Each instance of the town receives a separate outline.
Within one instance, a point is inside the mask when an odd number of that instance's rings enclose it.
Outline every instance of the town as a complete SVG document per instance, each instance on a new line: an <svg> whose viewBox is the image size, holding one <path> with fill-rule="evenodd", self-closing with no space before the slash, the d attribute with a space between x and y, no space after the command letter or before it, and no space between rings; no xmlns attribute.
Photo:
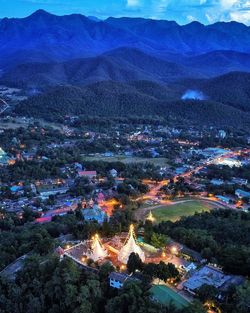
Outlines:
<svg viewBox="0 0 250 313"><path fill-rule="evenodd" d="M61 262L70 261L85 272L97 275L108 265L108 274L105 279L111 289L120 290L124 284L142 282L148 286L152 303L169 307L173 304L177 310L184 310L191 306L193 311L197 298L208 312L219 312L231 304L228 299L232 286L239 292L250 289L246 279L249 274L249 247L246 248L249 238L241 239L237 237L229 245L226 238L231 234L225 234L217 241L220 230L208 222L216 217L226 223L230 222L243 233L249 223L250 199L250 138L247 133L226 129L172 126L162 120L146 119L115 119L108 121L104 118L89 119L74 117L66 117L63 123L42 123L38 120L20 117L4 116L1 121L0 144L1 213L0 220L2 254L0 258L1 276L12 280L16 278L20 269L24 267L35 248L25 241L35 239L24 236L18 246L15 237L8 238L9 244L5 247L5 235L16 227L30 229L31 234L37 230L42 233L36 240L36 251L43 259L52 254L57 256ZM204 229L190 234L189 218L194 223L209 223L203 227L213 228L214 238ZM235 252L241 256L230 262L230 254ZM236 251L233 244L242 244ZM225 235L225 243L220 242Z"/></svg>

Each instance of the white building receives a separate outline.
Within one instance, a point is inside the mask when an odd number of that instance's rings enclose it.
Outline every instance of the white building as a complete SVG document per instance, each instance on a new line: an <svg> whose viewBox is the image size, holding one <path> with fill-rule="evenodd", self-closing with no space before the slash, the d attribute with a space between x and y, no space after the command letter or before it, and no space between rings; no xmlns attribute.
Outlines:
<svg viewBox="0 0 250 313"><path fill-rule="evenodd" d="M127 262L131 253L137 253L142 261L144 262L145 260L145 255L141 248L140 247L136 242L136 238L133 224L131 224L130 227L128 236L123 246L120 251L118 256L118 260L124 264L127 264Z"/></svg>
<svg viewBox="0 0 250 313"><path fill-rule="evenodd" d="M96 261L101 260L107 257L108 255L107 251L105 250L100 241L98 234L96 234L92 239L92 243L90 251L88 251L87 256L89 258L96 262Z"/></svg>

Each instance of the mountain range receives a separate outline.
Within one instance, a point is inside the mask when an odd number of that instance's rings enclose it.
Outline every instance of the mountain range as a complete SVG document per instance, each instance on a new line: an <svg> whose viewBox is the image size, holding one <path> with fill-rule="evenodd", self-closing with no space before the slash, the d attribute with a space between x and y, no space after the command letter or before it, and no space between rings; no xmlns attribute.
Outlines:
<svg viewBox="0 0 250 313"><path fill-rule="evenodd" d="M15 113L53 119L64 114L117 115L160 115L192 122L199 121L213 125L226 124L228 120L232 126L235 118L249 128L250 96L250 27L236 22L214 24L206 26L196 22L181 26L173 21L156 20L139 18L110 18L102 20L77 14L65 16L58 16L40 10L23 19L0 19L0 84L20 87L26 90L38 90L42 93L19 104L15 109Z"/></svg>
<svg viewBox="0 0 250 313"><path fill-rule="evenodd" d="M245 53L250 53L250 28L243 24L234 22L226 23L217 23L206 26L196 22L182 26L173 21L157 20L138 18L109 18L103 21L78 14L74 14L66 16L57 16L42 10L38 10L28 17L19 19L15 18L3 18L0 22L0 66L3 68L30 61L32 62L65 61L76 58L95 56L120 47L127 47L139 49L147 53L164 58L175 58L176 54L186 56L197 55L219 50L232 50Z"/></svg>

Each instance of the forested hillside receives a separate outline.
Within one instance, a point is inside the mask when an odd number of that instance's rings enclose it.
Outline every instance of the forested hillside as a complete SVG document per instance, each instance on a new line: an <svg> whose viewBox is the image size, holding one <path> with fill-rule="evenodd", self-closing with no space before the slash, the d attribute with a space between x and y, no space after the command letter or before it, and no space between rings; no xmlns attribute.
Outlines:
<svg viewBox="0 0 250 313"><path fill-rule="evenodd" d="M21 102L16 108L15 112L22 115L41 117L48 120L57 120L62 118L66 115L115 116L161 116L175 120L200 124L205 123L211 125L227 125L229 124L242 127L250 127L250 114L246 114L239 110L221 103L209 100L205 101L197 101L193 100L187 101L176 100L178 92L163 86L148 82L140 82L136 82L127 84L115 82L102 82L83 87L66 86L53 88L46 93L32 97L26 101Z"/></svg>

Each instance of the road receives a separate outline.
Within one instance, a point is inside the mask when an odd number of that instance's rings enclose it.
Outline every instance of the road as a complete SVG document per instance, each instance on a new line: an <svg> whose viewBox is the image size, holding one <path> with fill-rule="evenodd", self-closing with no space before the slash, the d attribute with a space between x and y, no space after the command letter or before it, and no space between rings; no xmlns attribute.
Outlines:
<svg viewBox="0 0 250 313"><path fill-rule="evenodd" d="M143 196L136 199L138 201L149 200L158 202L159 204L151 206L152 207L138 209L135 215L136 219L142 220L150 210L153 210L163 206L170 206L181 202L180 200L171 201L169 200L159 200L157 195L162 187L169 184L170 180L165 180L158 182L147 180L142 181L152 186L149 191L149 192ZM216 162L217 161L221 161L225 159L235 157L240 155L243 153L250 153L250 149L239 149L237 150L228 152L217 156L204 162L204 164L198 166L185 173L173 176L172 178L175 182L181 177L187 178L197 173L206 167ZM230 208L231 209L235 207L223 203L215 198L207 198L198 196L194 198L203 201L212 203L218 207ZM189 200L183 200L182 202L193 201L188 199Z"/></svg>

